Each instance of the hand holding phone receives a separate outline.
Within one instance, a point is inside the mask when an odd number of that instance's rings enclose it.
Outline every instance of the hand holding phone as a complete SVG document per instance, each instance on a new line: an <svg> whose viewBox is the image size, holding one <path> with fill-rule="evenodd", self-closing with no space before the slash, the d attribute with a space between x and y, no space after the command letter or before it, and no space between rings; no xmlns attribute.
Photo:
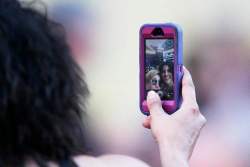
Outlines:
<svg viewBox="0 0 250 167"><path fill-rule="evenodd" d="M162 164L164 166L188 167L188 161L192 154L194 147L199 136L201 129L205 126L206 120L199 110L199 107L196 100L195 89L190 73L184 67L184 74L182 82L183 87L182 88L183 102L179 110L171 115L165 114L162 107L161 103L161 99L159 98L158 94L153 91L149 91L147 98L147 102L150 112L150 116L146 117L143 123L143 126L150 129L159 146Z"/></svg>
<svg viewBox="0 0 250 167"><path fill-rule="evenodd" d="M141 110L145 115L149 115L149 112L146 100L147 93L152 90L156 92L160 97L162 102L162 106L165 111L170 114L174 112L179 108L181 101L180 89L181 85L181 78L183 74L182 67L182 32L180 27L174 24L168 23L166 24L147 24L142 26L140 30L140 106Z"/></svg>

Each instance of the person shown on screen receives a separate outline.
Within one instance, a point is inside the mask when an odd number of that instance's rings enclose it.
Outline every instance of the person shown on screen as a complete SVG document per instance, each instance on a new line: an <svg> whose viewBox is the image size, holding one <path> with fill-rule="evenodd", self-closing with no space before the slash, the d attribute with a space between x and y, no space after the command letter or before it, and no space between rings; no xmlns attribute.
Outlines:
<svg viewBox="0 0 250 167"><path fill-rule="evenodd" d="M173 72L171 63L164 63L159 66L159 70L161 78L161 81L160 85L163 92L163 98L165 99L169 99L173 98Z"/></svg>
<svg viewBox="0 0 250 167"><path fill-rule="evenodd" d="M146 90L148 91L153 90L157 91L160 90L160 78L159 71L157 70L153 70L155 69L148 71L146 74Z"/></svg>
<svg viewBox="0 0 250 167"><path fill-rule="evenodd" d="M89 92L86 82L84 80L82 71L72 58L72 54L66 41L65 34L61 25L49 19L46 15L28 7L29 3L24 5L16 0L0 0L0 119L0 167L148 167L148 165L139 159L127 156L107 154L96 157L88 155L86 148L86 130L83 122L86 109L85 105ZM145 118L143 126L150 129L160 149L160 154L162 163L162 167L188 167L188 162L199 134L206 121L200 112L196 101L195 90L190 73L184 68L184 76L182 82L182 88L183 102L181 108L175 113L169 116L162 110L161 101L157 93L150 91L147 97L147 103L151 115ZM156 74L156 79L158 84L160 76ZM155 89L159 89L159 85L155 85ZM107 100L109 96L107 93Z"/></svg>

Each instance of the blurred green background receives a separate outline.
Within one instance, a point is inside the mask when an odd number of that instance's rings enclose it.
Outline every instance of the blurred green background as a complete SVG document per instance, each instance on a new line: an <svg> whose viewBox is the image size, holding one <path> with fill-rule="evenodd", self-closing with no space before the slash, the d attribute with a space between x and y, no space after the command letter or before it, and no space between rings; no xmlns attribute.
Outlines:
<svg viewBox="0 0 250 167"><path fill-rule="evenodd" d="M186 1L177 0L173 1L167 0L88 0L44 0L48 7L48 12L51 17L64 25L68 34L68 38L76 59L83 69L91 92L88 107L88 124L86 125L89 130L89 146L92 150L91 154L96 155L108 153L124 154L137 157L155 167L160 165L158 148L153 139L149 130L143 128L141 124L144 118L139 109L139 29L142 24L171 22L178 23L183 28L184 36L184 54L185 66L191 71L195 84L201 111L207 118L208 122L200 137L191 160L191 167L243 167L250 166L250 57L249 53L250 49L250 1L244 0L212 0L208 1L192 0Z"/></svg>

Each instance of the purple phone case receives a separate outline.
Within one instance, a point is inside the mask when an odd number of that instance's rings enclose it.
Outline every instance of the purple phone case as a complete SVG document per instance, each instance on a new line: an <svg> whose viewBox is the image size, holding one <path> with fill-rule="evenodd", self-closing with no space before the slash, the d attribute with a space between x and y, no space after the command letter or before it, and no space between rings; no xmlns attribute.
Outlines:
<svg viewBox="0 0 250 167"><path fill-rule="evenodd" d="M142 33L142 32L144 28L155 27L162 27L163 29L169 27L175 29L176 32L175 49L177 53L175 53L174 62L174 100L166 100L162 101L163 110L169 114L175 113L174 112L179 109L182 100L181 95L181 84L183 73L183 68L182 70L183 62L183 38L182 31L181 27L175 24L171 23L166 23L164 24L147 24L143 25L140 29L140 61L139 59L140 65L140 108L142 113L146 115L150 115L147 105L145 97L144 98L145 93L144 84L145 86L144 59L144 39Z"/></svg>

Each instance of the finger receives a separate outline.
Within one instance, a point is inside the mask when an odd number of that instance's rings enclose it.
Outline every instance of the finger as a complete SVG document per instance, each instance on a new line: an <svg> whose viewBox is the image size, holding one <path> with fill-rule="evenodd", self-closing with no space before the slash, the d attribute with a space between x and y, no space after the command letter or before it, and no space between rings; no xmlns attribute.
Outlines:
<svg viewBox="0 0 250 167"><path fill-rule="evenodd" d="M161 101L159 96L156 92L152 91L150 91L147 96L147 103L149 111L152 116L156 116L161 115L164 113L162 107Z"/></svg>
<svg viewBox="0 0 250 167"><path fill-rule="evenodd" d="M184 73L182 81L182 89L183 103L184 105L188 104L186 105L195 105L197 104L196 100L196 96L194 84L190 73L184 66L183 70L184 68Z"/></svg>
<svg viewBox="0 0 250 167"><path fill-rule="evenodd" d="M150 116L146 117L146 118L143 123L143 126L146 128L151 129L151 116Z"/></svg>

